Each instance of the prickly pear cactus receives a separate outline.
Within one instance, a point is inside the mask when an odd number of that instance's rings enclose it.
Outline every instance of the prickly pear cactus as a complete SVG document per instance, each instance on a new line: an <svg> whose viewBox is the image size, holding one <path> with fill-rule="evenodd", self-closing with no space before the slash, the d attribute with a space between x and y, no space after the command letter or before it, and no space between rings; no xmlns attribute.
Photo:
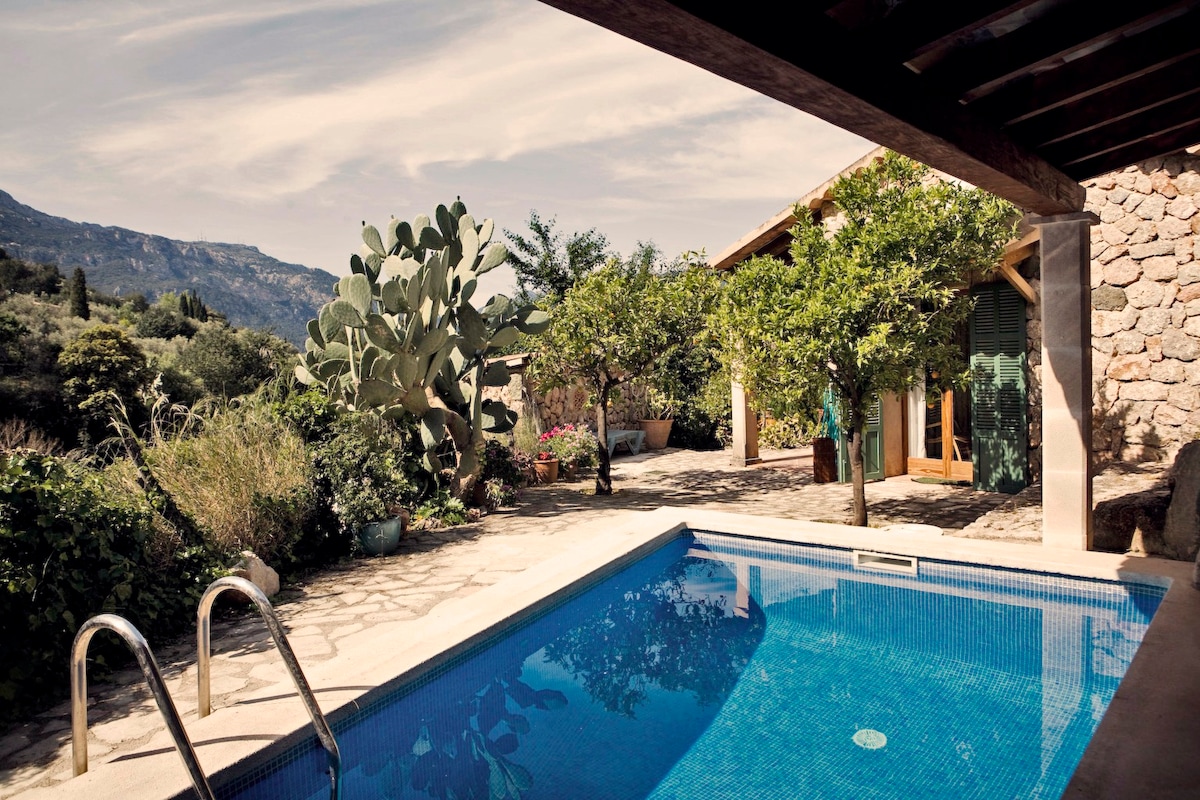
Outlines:
<svg viewBox="0 0 1200 800"><path fill-rule="evenodd" d="M502 295L494 295L478 310L471 302L480 276L505 263L509 254L504 244L490 241L495 227L490 219L477 224L459 199L449 208L439 204L433 220L422 214L411 223L393 218L382 232L364 222L362 254L351 256L351 274L334 285L335 296L308 325L309 337L295 372L297 379L308 387L323 387L340 409L369 410L389 419L409 415L419 420L426 470L435 474L444 467L437 453L445 452L444 441L451 440L456 457L457 493L469 491L479 470L478 454L485 432L511 431L517 416L500 402L482 399L483 387L507 385L510 370L500 361L487 365L487 359L525 334L541 333L549 323L549 315L531 305L520 305Z"/></svg>

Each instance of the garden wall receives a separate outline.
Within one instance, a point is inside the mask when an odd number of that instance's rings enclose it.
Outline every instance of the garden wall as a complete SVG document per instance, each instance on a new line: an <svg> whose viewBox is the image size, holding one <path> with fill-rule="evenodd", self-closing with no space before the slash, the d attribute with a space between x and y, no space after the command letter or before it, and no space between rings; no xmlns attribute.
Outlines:
<svg viewBox="0 0 1200 800"><path fill-rule="evenodd" d="M514 356L507 361L512 372L508 386L486 388L484 394L485 398L503 401L511 410L515 410L521 418L530 418L529 407L531 403L536 405L539 431L544 431L565 423L585 424L595 431L596 421L594 405L588 403L588 388L581 383L540 393L536 391L526 373L530 356ZM608 418L609 429L638 429L638 421L646 417L646 390L642 385L622 385L620 396L611 402Z"/></svg>
<svg viewBox="0 0 1200 800"><path fill-rule="evenodd" d="M1136 461L1167 460L1200 432L1200 260L1200 156L1181 153L1147 162L1085 182L1088 209L1100 216L1101 224L1092 228L1092 323L1094 414L1093 446L1099 460Z"/></svg>

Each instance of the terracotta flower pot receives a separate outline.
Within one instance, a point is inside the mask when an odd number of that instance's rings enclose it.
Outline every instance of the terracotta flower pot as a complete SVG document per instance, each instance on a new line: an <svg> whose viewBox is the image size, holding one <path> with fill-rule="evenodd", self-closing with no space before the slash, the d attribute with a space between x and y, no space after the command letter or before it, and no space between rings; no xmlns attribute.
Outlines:
<svg viewBox="0 0 1200 800"><path fill-rule="evenodd" d="M647 449L656 450L664 449L667 445L671 428L673 423L672 418L662 420L640 420L640 427L645 433L644 445Z"/></svg>
<svg viewBox="0 0 1200 800"><path fill-rule="evenodd" d="M549 460L539 460L534 462L534 466L537 476L538 482L544 484L553 484L558 480L559 464L559 459L551 459Z"/></svg>

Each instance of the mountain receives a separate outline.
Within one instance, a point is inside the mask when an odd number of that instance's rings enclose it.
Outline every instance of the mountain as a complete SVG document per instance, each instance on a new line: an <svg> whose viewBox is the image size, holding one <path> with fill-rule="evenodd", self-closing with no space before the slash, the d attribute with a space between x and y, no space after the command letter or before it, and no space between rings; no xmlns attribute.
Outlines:
<svg viewBox="0 0 1200 800"><path fill-rule="evenodd" d="M112 294L129 295L140 291L152 302L163 292L193 289L210 308L223 312L234 326L268 329L302 347L307 320L315 318L320 307L332 297L332 286L339 278L326 271L285 263L265 255L253 246L204 242L183 242L115 227L75 222L46 214L16 201L12 196L0 190L0 246L16 259L57 265L65 277L77 266L85 269L88 287Z"/></svg>

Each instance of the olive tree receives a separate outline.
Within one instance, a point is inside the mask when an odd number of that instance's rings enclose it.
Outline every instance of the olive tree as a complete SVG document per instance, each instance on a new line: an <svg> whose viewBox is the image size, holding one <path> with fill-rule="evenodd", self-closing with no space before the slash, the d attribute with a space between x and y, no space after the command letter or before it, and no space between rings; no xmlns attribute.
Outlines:
<svg viewBox="0 0 1200 800"><path fill-rule="evenodd" d="M756 257L736 268L720 310L728 366L764 407L777 414L792 413L817 404L821 393L831 384L841 402L843 426L848 434L853 493L853 525L867 524L862 444L867 412L877 393L906 390L928 367L939 371L943 384L965 381L966 367L954 333L970 314L972 300L965 290L970 273L992 270L1013 230L1014 206L986 192L935 179L927 167L890 152L882 160L836 181L830 193L840 212L840 228L814 220L809 209L797 206L790 264L773 257Z"/></svg>

